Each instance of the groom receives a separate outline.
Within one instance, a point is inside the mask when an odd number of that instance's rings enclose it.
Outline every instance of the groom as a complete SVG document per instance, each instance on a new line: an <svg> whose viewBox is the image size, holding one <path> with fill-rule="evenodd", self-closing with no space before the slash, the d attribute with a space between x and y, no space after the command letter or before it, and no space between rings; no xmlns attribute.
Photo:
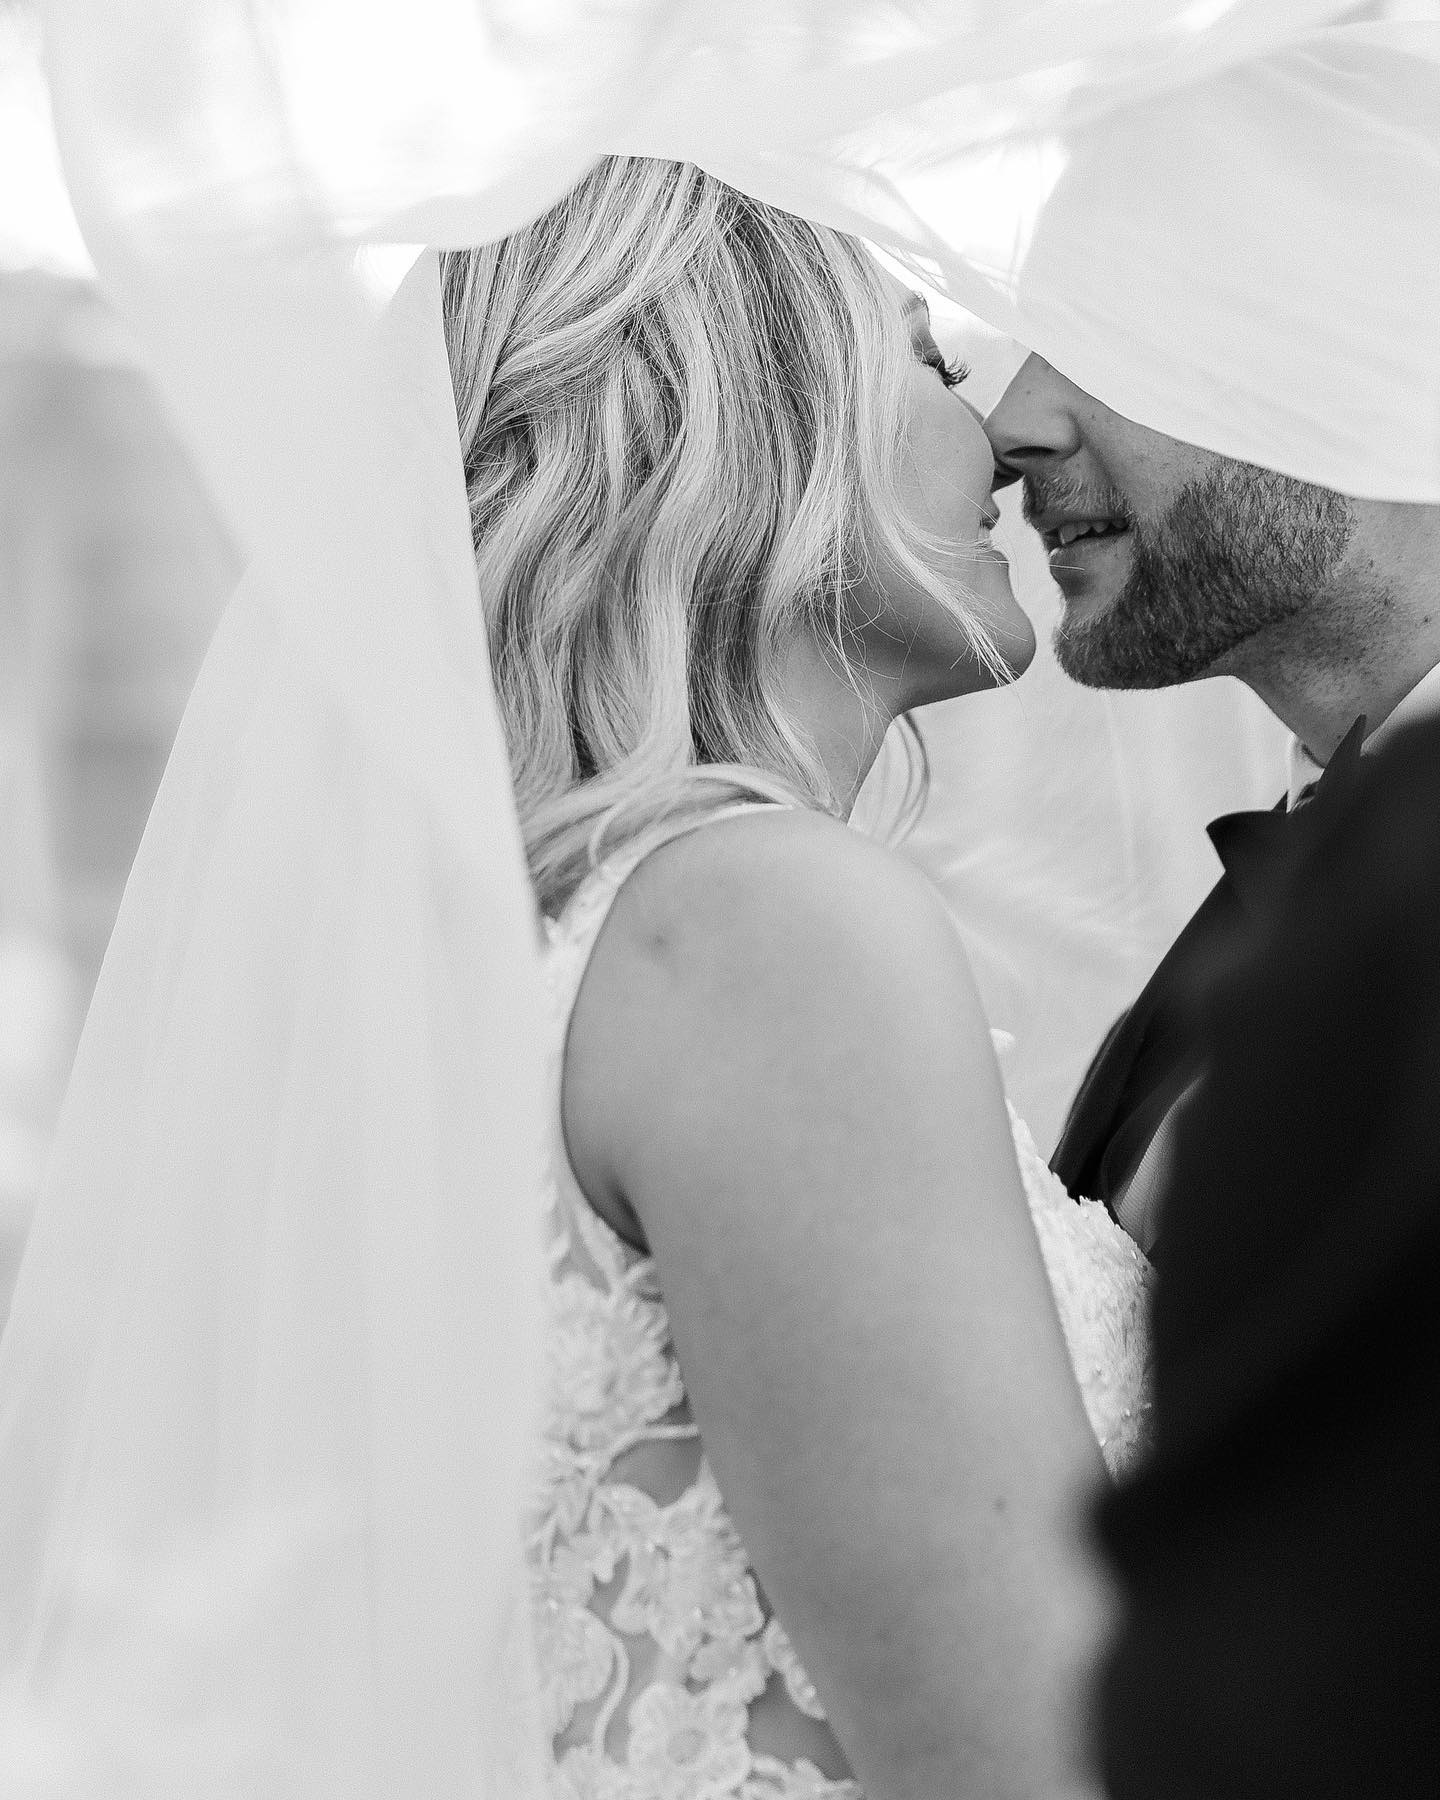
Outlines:
<svg viewBox="0 0 1440 1800"><path fill-rule="evenodd" d="M997 462L997 486L1024 479L1024 516L1043 536L1065 608L1053 641L1061 668L1085 686L1154 689L1221 674L1244 680L1294 733L1289 790L1271 814L1232 814L1209 828L1225 872L1139 996L1106 1036L1071 1107L1052 1165L1071 1192L1101 1198L1145 1249L1155 1256L1160 1226L1157 1206L1178 1121L1198 1086L1196 1005L1263 908L1277 863L1299 832L1336 803L1362 746L1373 749L1408 721L1440 709L1440 506L1358 500L1184 443L1127 420L1080 389L1037 355L1030 355L986 421Z"/></svg>

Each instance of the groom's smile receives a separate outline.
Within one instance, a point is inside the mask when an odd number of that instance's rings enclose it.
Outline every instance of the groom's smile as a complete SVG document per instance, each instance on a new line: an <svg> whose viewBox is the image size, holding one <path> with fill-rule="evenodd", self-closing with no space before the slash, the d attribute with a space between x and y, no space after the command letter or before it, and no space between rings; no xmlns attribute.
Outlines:
<svg viewBox="0 0 1440 1800"><path fill-rule="evenodd" d="M1102 609L1127 578L1131 554L1131 520L1128 507L1119 493L1086 494L1069 481L1057 484L1035 476L1025 476L1023 516L1040 534L1047 550L1050 570L1070 610L1083 614Z"/></svg>

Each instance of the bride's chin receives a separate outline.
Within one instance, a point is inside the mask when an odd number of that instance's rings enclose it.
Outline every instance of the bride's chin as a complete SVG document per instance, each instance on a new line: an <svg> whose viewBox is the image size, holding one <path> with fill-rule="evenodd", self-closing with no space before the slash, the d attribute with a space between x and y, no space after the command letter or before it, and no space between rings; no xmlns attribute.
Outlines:
<svg viewBox="0 0 1440 1800"><path fill-rule="evenodd" d="M930 666L931 680L919 679L910 705L919 706L961 699L1003 687L1021 676L1030 665L1037 649L1034 634L1026 620L1022 625L1007 618L1000 624L985 620L1000 664L998 671L979 656L967 638L963 652L941 659L938 655ZM918 673L912 664L912 676Z"/></svg>
<svg viewBox="0 0 1440 1800"><path fill-rule="evenodd" d="M1029 669L1036 655L1037 641L1033 627L1028 619L1022 614L1023 623L1012 626L1004 633L996 633L996 646L1009 679L1016 680Z"/></svg>
<svg viewBox="0 0 1440 1800"><path fill-rule="evenodd" d="M963 607L963 616L934 608L932 602L923 602L918 616L913 614L903 637L892 629L876 639L882 659L894 665L892 672L903 697L902 710L953 700L1007 685L1028 669L1036 653L1036 636L1030 620L1018 604L1011 588L1007 563L997 551L979 558L972 556L952 571L954 590ZM974 623L984 628L999 664L998 670L977 652L972 632ZM904 644L896 664L896 642Z"/></svg>
<svg viewBox="0 0 1440 1800"><path fill-rule="evenodd" d="M1033 624L1016 600L1010 584L1008 566L998 557L993 578L979 586L977 616L988 632L1006 675L992 685L1003 685L1005 677L1013 681L1029 668L1036 654L1037 642Z"/></svg>

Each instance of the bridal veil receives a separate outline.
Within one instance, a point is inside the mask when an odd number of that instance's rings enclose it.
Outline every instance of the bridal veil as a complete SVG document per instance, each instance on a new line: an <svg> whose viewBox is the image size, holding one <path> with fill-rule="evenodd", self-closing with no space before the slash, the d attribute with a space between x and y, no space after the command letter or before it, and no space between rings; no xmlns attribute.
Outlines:
<svg viewBox="0 0 1440 1800"><path fill-rule="evenodd" d="M1430 8L1268 0L727 0L46 0L46 55L67 178L92 256L249 560L190 704L127 891L88 1021L0 1356L0 1787L18 1797L519 1800L539 1791L518 1518L539 1381L540 988L533 917L489 684L431 249L496 237L540 211L604 151L688 157L765 200L863 234L1121 411L1159 430L1363 496L1440 503L1440 28Z"/></svg>

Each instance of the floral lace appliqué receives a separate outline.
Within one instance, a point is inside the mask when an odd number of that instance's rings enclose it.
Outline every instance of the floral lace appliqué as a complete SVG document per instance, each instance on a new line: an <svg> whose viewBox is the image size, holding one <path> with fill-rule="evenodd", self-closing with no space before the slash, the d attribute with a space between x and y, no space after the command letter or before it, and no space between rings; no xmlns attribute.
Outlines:
<svg viewBox="0 0 1440 1800"><path fill-rule="evenodd" d="M824 1718L812 1685L782 1628L768 1612L696 1435L650 1265L556 1185L551 1202L548 1420L534 1491L530 1543L535 1639L550 1728L556 1741L555 1796L574 1800L861 1800L854 1781L830 1779L811 1762L756 1754L749 1741L749 1707L777 1676L795 1709L817 1722ZM689 1446L688 1480L665 1502L625 1476L626 1459L656 1445Z"/></svg>

